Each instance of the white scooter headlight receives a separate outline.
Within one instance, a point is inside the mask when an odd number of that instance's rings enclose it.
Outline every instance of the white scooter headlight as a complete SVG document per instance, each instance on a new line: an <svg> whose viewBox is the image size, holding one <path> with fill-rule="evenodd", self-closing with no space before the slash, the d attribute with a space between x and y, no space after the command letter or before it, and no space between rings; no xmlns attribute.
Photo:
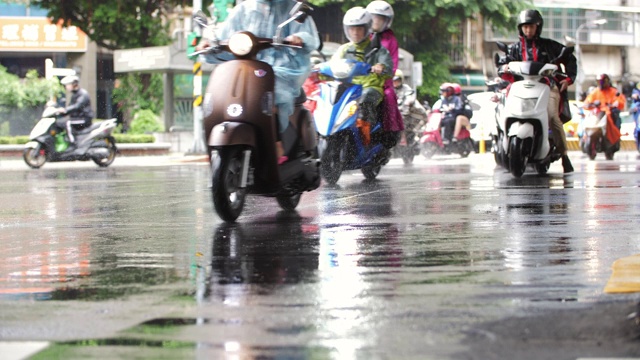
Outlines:
<svg viewBox="0 0 640 360"><path fill-rule="evenodd" d="M331 70L333 74L333 76L337 79L343 79L349 77L355 65L356 64L342 61L335 61L330 64Z"/></svg>
<svg viewBox="0 0 640 360"><path fill-rule="evenodd" d="M232 35L229 39L228 44L230 50L234 55L239 56L244 56L248 54L252 51L254 44L253 40L248 34L244 33L237 33Z"/></svg>

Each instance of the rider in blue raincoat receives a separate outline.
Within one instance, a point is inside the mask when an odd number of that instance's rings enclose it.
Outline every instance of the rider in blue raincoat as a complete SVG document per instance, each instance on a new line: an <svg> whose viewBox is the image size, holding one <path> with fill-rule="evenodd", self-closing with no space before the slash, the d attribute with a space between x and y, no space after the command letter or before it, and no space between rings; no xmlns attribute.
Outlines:
<svg viewBox="0 0 640 360"><path fill-rule="evenodd" d="M293 44L303 46L299 49L287 47L273 48L259 52L257 59L270 64L273 68L276 76L275 89L275 104L278 108L279 132L283 133L288 126L288 118L293 112L293 101L300 93L302 85L310 72L310 52L318 48L320 42L314 21L309 16L303 23L291 22L282 30L282 36ZM238 31L249 31L259 37L271 38L275 35L277 26L289 18L289 13L295 4L293 0L246 0L234 7L224 23L217 30L217 39L226 40L234 33ZM215 63L234 58L230 53L205 55L205 62ZM204 41L197 47L204 48L210 45Z"/></svg>

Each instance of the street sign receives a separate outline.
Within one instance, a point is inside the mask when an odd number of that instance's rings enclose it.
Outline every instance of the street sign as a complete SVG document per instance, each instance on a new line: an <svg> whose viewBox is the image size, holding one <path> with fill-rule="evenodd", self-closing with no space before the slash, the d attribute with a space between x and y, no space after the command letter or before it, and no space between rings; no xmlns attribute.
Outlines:
<svg viewBox="0 0 640 360"><path fill-rule="evenodd" d="M45 77L46 79L50 79L55 76L63 76L76 75L76 71L74 69L62 68L54 68L53 65L53 61L49 58L45 59Z"/></svg>

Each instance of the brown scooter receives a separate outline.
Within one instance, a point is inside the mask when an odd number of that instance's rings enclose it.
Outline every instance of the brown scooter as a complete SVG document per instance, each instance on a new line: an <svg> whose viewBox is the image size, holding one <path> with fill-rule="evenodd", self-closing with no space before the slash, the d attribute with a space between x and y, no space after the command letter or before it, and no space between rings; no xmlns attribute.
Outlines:
<svg viewBox="0 0 640 360"><path fill-rule="evenodd" d="M257 60L256 56L260 51L274 47L291 46L284 43L280 35L282 28L292 21L304 22L311 7L299 2L288 20L279 25L274 38L259 38L246 31L237 32L226 41L218 41L217 45L196 53L227 51L236 57L216 66L209 80L204 97L204 133L209 152L212 174L211 184L213 205L220 218L228 222L234 222L242 212L247 194L275 197L281 208L285 210L295 210L300 200L302 192L317 189L320 184L320 175L316 133L311 115L302 105L306 99L303 90L296 102L294 112L289 119L290 125L281 137L288 161L278 166L276 151L277 119L274 111L274 96L275 76L272 67L267 63ZM194 20L202 25L203 19L195 16ZM235 45L241 43L240 50Z"/></svg>

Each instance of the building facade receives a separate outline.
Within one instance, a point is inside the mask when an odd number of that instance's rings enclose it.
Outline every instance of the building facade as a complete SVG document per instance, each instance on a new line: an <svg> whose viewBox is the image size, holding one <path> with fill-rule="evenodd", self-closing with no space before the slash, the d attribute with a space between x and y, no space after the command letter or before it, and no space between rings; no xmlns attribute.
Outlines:
<svg viewBox="0 0 640 360"><path fill-rule="evenodd" d="M113 57L110 51L100 48L94 43L80 30L73 26L63 27L61 23L52 24L46 16L48 11L26 3L11 3L0 0L0 65L4 66L11 73L23 78L28 70L35 69L43 77L47 75L45 64L47 58L51 60L54 68L67 69L74 69L80 78L80 85L90 93L97 118L109 118L115 116L115 110L111 100L111 96L115 77L113 71Z"/></svg>
<svg viewBox="0 0 640 360"><path fill-rule="evenodd" d="M584 91L595 84L596 76L601 73L607 73L620 89L629 92L632 85L640 80L640 64L634 60L640 53L640 0L616 0L584 1L579 2L559 0L555 1L548 0L534 2L537 9L542 13L544 20L542 36L553 39L568 46L574 46L579 65L578 81L568 90L574 98L577 92ZM517 40L517 34L515 29L507 34L496 31L487 22L482 29L483 63L479 66L475 63L466 63L469 68L475 67L483 72L488 79L496 76L493 58L498 51L496 41L510 43Z"/></svg>

